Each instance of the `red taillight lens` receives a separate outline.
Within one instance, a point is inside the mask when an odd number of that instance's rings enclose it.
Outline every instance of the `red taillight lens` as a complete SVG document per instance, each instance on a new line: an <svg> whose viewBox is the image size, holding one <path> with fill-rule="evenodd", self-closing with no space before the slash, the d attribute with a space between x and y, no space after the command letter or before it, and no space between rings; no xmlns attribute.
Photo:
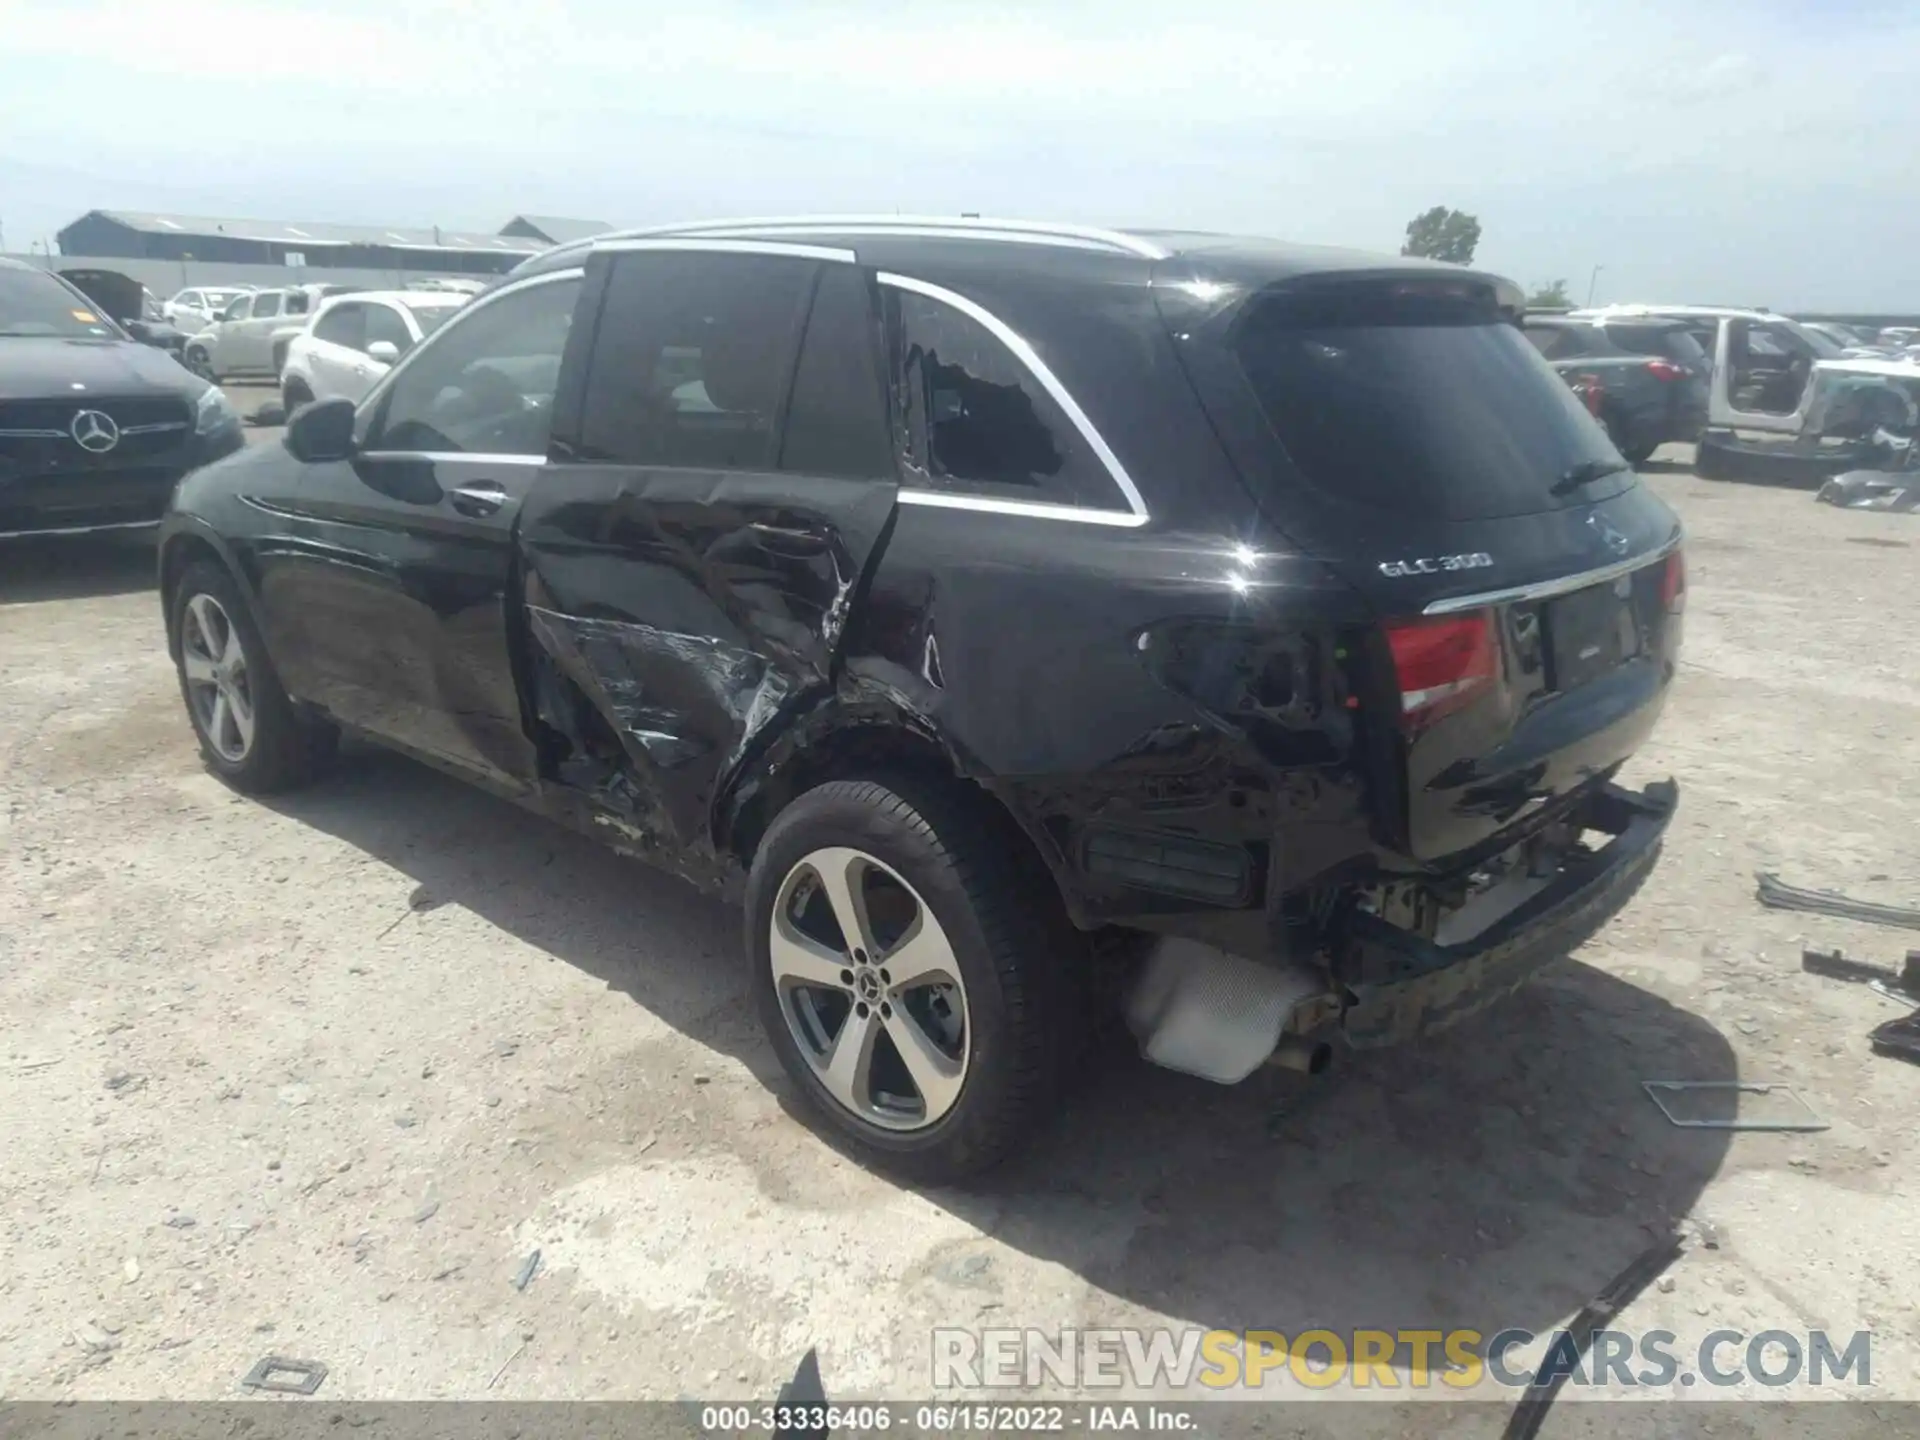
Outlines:
<svg viewBox="0 0 1920 1440"><path fill-rule="evenodd" d="M1684 553L1676 549L1666 559L1661 579L1660 595L1663 606L1669 613L1679 613L1684 609L1686 590L1686 579Z"/></svg>
<svg viewBox="0 0 1920 1440"><path fill-rule="evenodd" d="M1401 695L1403 724L1412 729L1428 725L1467 703L1496 677L1496 650L1491 611L1477 611L1465 615L1389 623L1385 633L1393 657Z"/></svg>
<svg viewBox="0 0 1920 1440"><path fill-rule="evenodd" d="M1656 358L1646 361L1645 369L1656 378L1663 381L1675 381L1687 378L1690 372L1686 367L1670 360Z"/></svg>

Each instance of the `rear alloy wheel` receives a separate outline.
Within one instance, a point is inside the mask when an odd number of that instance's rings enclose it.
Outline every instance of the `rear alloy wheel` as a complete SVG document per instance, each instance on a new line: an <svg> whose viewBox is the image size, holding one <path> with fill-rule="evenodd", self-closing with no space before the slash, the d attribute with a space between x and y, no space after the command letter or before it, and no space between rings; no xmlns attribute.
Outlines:
<svg viewBox="0 0 1920 1440"><path fill-rule="evenodd" d="M866 1158L927 1183L945 1183L985 1168L1011 1152L1047 1113L1082 1014L1070 999L1084 947L1012 822L958 785L924 778L828 782L801 795L776 816L754 858L746 895L752 983L764 1027L789 1076L822 1118Z"/></svg>
<svg viewBox="0 0 1920 1440"><path fill-rule="evenodd" d="M211 769L240 790L259 793L288 789L309 782L327 766L337 745L337 730L322 720L302 714L284 692L267 659L265 645L230 575L218 564L205 560L189 567L173 593L171 619L181 691L203 755Z"/></svg>
<svg viewBox="0 0 1920 1440"><path fill-rule="evenodd" d="M854 1117L885 1129L908 1132L933 1126L951 1111L965 1083L969 1053L966 988L951 943L926 903L904 880L873 856L851 848L829 847L809 853L790 869L774 908L769 939L772 979L790 1036L826 1093Z"/></svg>

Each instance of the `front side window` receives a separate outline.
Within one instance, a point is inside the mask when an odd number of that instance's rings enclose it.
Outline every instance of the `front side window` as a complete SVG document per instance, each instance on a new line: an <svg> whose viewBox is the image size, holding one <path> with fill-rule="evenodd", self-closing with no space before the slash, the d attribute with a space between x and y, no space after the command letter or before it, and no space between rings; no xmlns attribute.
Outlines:
<svg viewBox="0 0 1920 1440"><path fill-rule="evenodd" d="M577 456L584 460L647 466L728 469L772 469L779 415L817 262L796 257L657 251L613 256L587 380Z"/></svg>
<svg viewBox="0 0 1920 1440"><path fill-rule="evenodd" d="M380 340L393 345L399 354L405 354L415 342L403 319L391 306L377 304L366 306L365 343L367 347Z"/></svg>
<svg viewBox="0 0 1920 1440"><path fill-rule="evenodd" d="M220 316L221 320L229 322L248 319L251 314L254 296L245 296L236 300L223 311Z"/></svg>
<svg viewBox="0 0 1920 1440"><path fill-rule="evenodd" d="M118 332L89 300L40 270L0 268L0 338L55 337L93 339L118 339Z"/></svg>
<svg viewBox="0 0 1920 1440"><path fill-rule="evenodd" d="M282 296L277 292L265 292L255 296L252 315L253 319L270 318L278 316L281 310Z"/></svg>
<svg viewBox="0 0 1920 1440"><path fill-rule="evenodd" d="M545 455L550 434L553 398L580 287L576 276L511 291L466 312L398 372L382 396L364 442L368 450Z"/></svg>
<svg viewBox="0 0 1920 1440"><path fill-rule="evenodd" d="M895 367L907 432L907 465L923 487L985 497L1109 510L1127 508L1117 484L1079 430L1027 365L985 324L944 301L912 291L890 288L887 292L898 353Z"/></svg>
<svg viewBox="0 0 1920 1440"><path fill-rule="evenodd" d="M317 340L355 350L364 350L367 306L357 303L341 303L326 309L315 322L312 332Z"/></svg>

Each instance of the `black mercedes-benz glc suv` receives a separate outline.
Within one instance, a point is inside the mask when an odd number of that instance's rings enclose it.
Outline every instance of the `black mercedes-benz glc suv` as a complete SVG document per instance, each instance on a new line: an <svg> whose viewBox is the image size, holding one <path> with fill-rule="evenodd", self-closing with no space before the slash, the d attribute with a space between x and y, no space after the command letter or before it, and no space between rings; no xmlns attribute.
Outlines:
<svg viewBox="0 0 1920 1440"><path fill-rule="evenodd" d="M1517 328L1521 293L1502 278L1424 262L1213 236L888 217L732 222L602 237L534 258L410 353L359 405L329 399L294 414L283 446L257 447L189 477L164 525L160 563L168 642L207 763L239 788L264 792L315 778L344 730L395 746L699 882L743 895L751 980L769 1038L799 1091L863 1150L928 1177L959 1174L1004 1154L1046 1110L1093 1009L1116 1002L1150 1060L1228 1083L1269 1062L1317 1070L1337 1048L1388 1045L1449 1024L1566 952L1621 907L1653 864L1677 795L1670 782L1629 791L1614 776L1654 726L1675 672L1684 595L1680 526Z"/></svg>
<svg viewBox="0 0 1920 1440"><path fill-rule="evenodd" d="M27 264L0 259L0 541L22 537L152 529L160 520L175 482L188 470L231 453L245 443L239 417L218 389L188 372L163 348L140 342L68 281Z"/></svg>

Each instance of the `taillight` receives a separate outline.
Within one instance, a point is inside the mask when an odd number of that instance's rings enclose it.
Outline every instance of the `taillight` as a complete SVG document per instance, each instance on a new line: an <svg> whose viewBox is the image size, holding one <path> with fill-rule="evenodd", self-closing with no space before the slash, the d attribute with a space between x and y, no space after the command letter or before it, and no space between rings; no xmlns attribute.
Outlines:
<svg viewBox="0 0 1920 1440"><path fill-rule="evenodd" d="M1657 379L1670 382L1687 378L1691 373L1687 367L1667 359L1656 358L1646 361L1645 369Z"/></svg>
<svg viewBox="0 0 1920 1440"><path fill-rule="evenodd" d="M1661 579L1660 595L1664 609L1670 613L1678 614L1684 609L1686 589L1684 552L1677 549L1666 558Z"/></svg>
<svg viewBox="0 0 1920 1440"><path fill-rule="evenodd" d="M1388 623L1385 631L1395 666L1401 697L1403 726L1418 730L1465 706L1496 678L1497 670L1493 617L1491 611L1477 611L1462 615Z"/></svg>

